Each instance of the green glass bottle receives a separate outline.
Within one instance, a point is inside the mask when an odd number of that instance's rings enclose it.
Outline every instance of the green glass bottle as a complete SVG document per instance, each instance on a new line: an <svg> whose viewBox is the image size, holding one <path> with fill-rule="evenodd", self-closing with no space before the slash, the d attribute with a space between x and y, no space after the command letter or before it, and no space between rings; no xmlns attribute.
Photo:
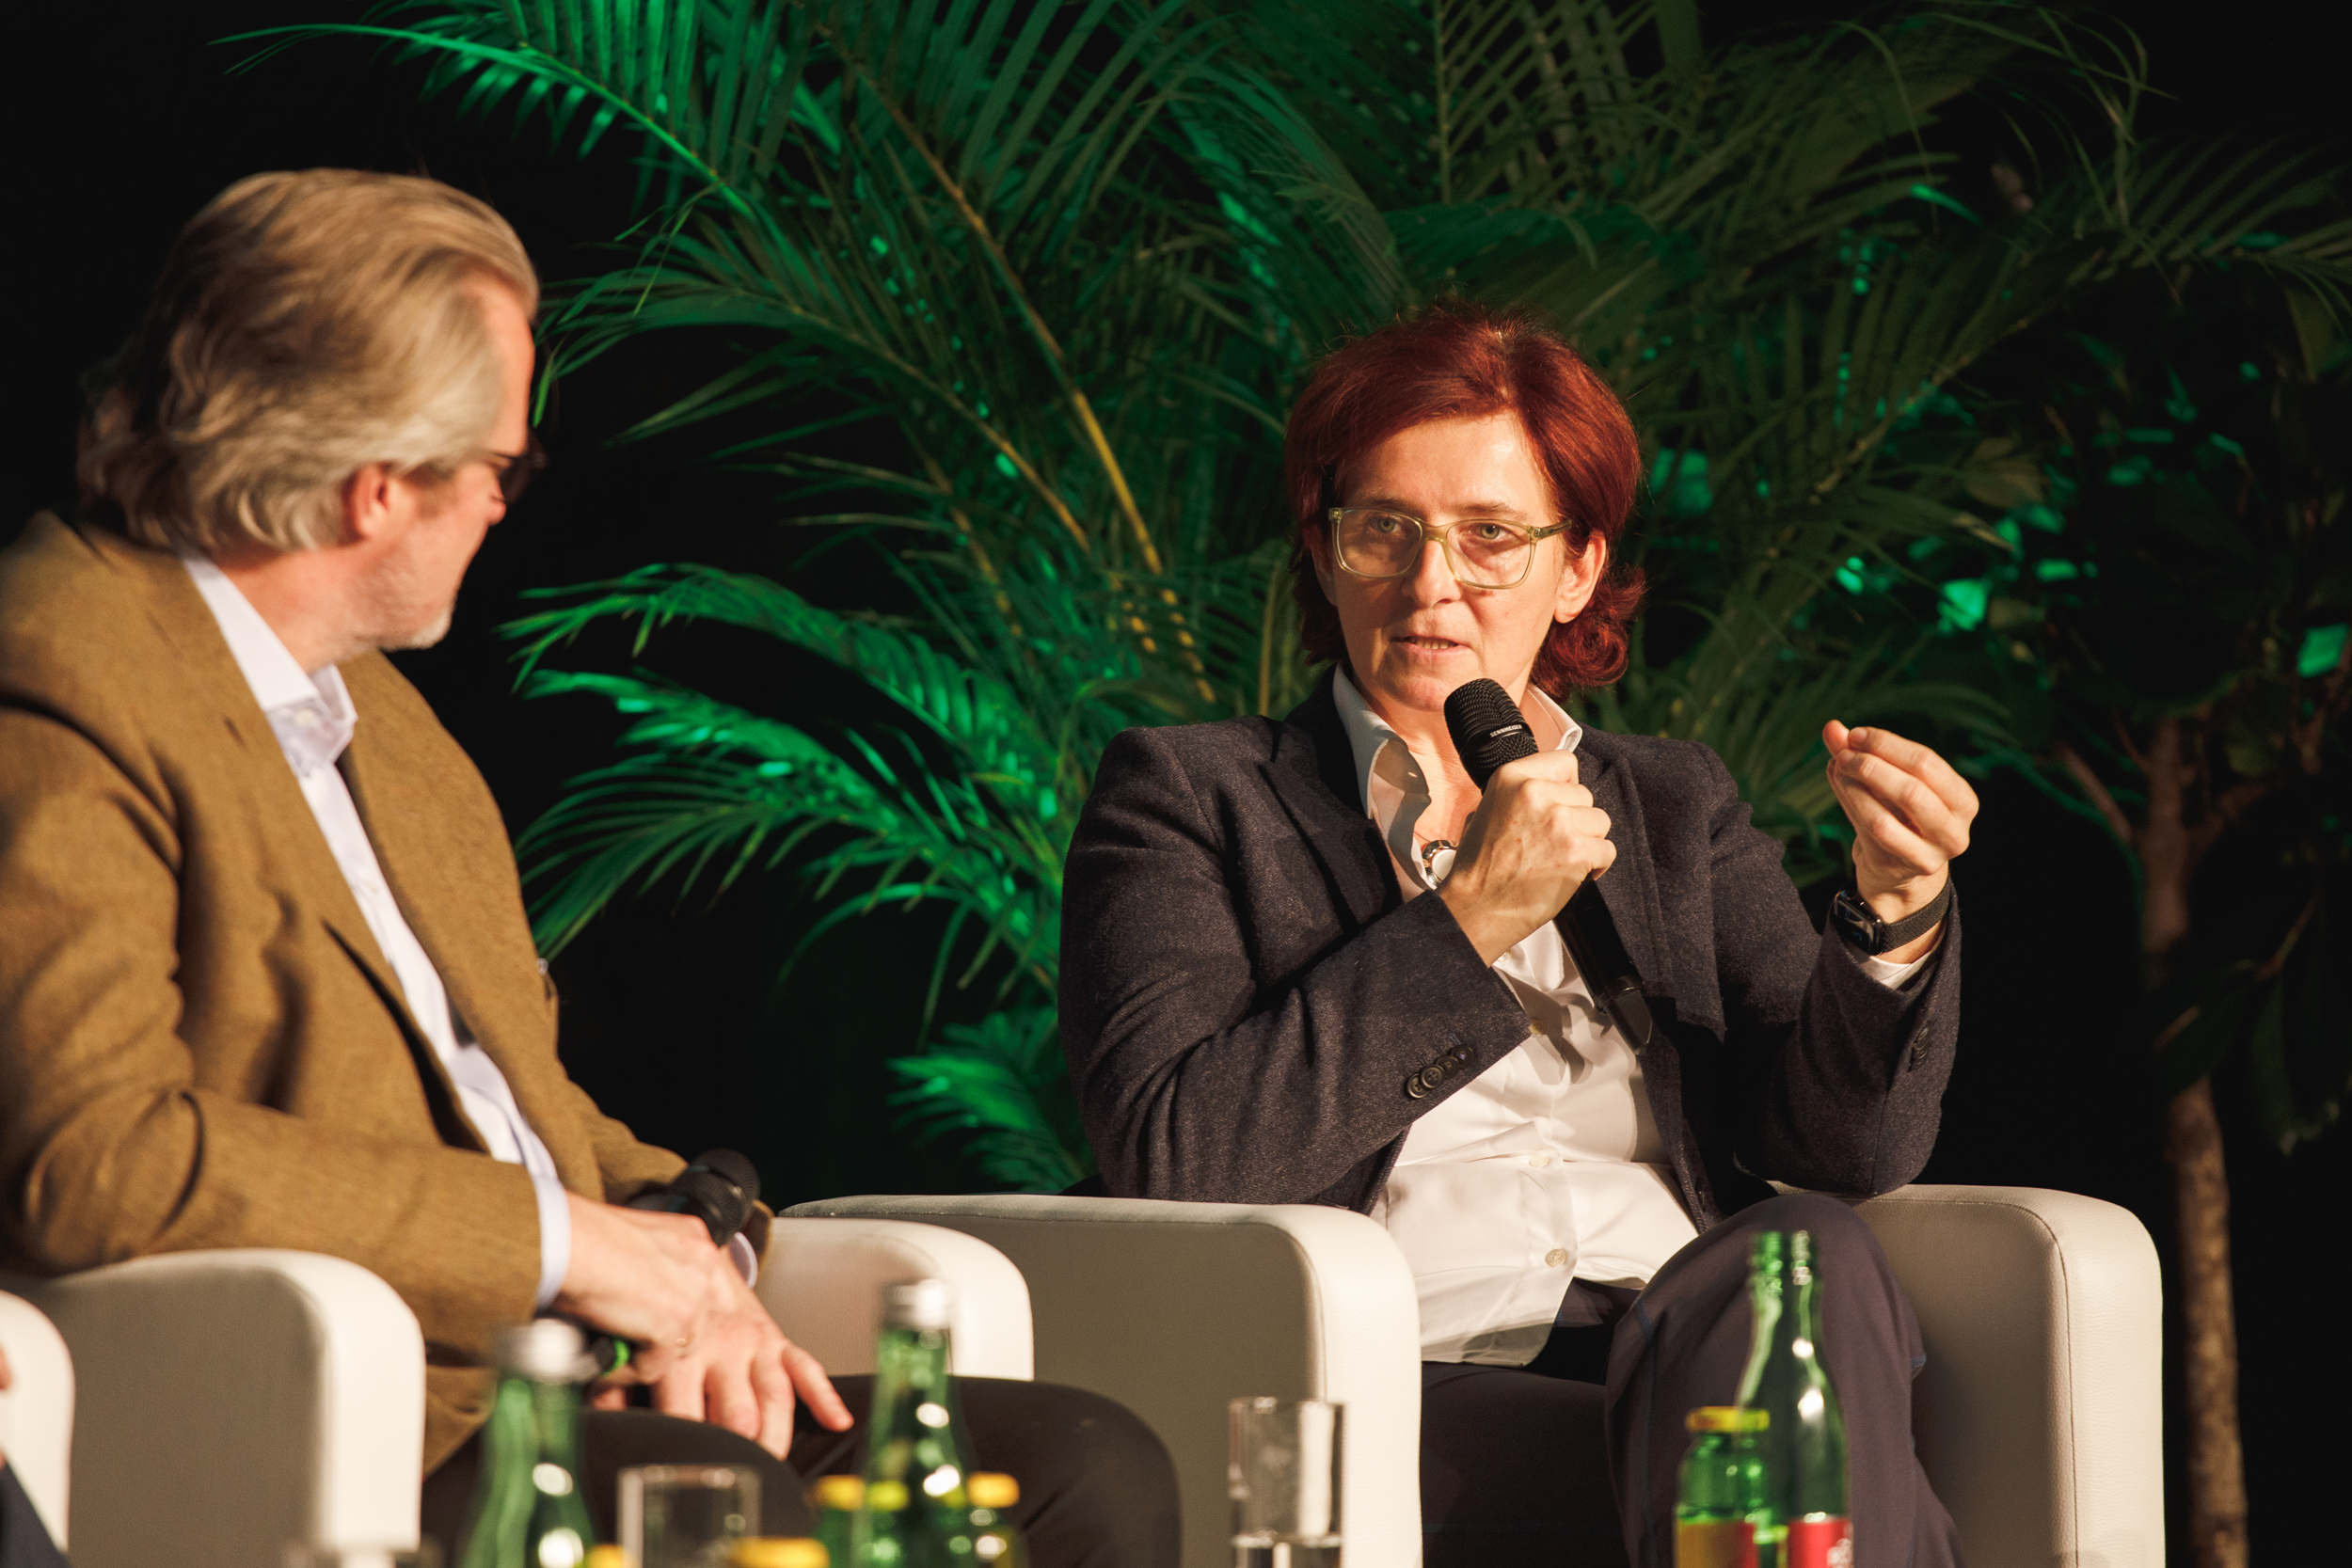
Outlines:
<svg viewBox="0 0 2352 1568"><path fill-rule="evenodd" d="M1013 1476L982 1471L967 1479L974 1560L986 1568L1030 1568L1025 1539L1011 1520L1009 1511L1019 1504L1019 1486Z"/></svg>
<svg viewBox="0 0 2352 1568"><path fill-rule="evenodd" d="M1739 1408L1765 1411L1769 1426L1756 1437L1764 1466L1771 1524L1759 1529L1759 1561L1770 1548L1773 1568L1851 1568L1852 1558L1846 1440L1840 1406L1822 1357L1818 1283L1809 1231L1759 1232L1751 1244L1750 1297L1756 1319L1751 1354L1740 1388Z"/></svg>
<svg viewBox="0 0 2352 1568"><path fill-rule="evenodd" d="M1770 1539L1771 1516L1765 1483L1765 1465L1756 1437L1770 1424L1768 1412L1710 1405L1691 1410L1685 1423L1695 1438L1681 1466L1676 1517L1676 1568L1760 1568L1756 1534L1762 1527Z"/></svg>
<svg viewBox="0 0 2352 1568"><path fill-rule="evenodd" d="M869 1416L863 1508L856 1517L851 1550L856 1568L969 1568L974 1552L967 1485L973 1464L951 1370L952 1288L946 1280L930 1279L885 1287Z"/></svg>
<svg viewBox="0 0 2352 1568"><path fill-rule="evenodd" d="M865 1486L860 1477L845 1475L821 1476L810 1484L807 1495L815 1519L814 1538L824 1545L835 1568L850 1568L852 1560L852 1539L858 1513L863 1510Z"/></svg>
<svg viewBox="0 0 2352 1568"><path fill-rule="evenodd" d="M544 1319L498 1333L493 1356L501 1378L488 1421L484 1430L481 1473L457 1560L460 1568L580 1568L596 1540L580 1484L580 1383L593 1371L579 1328L561 1320Z"/></svg>

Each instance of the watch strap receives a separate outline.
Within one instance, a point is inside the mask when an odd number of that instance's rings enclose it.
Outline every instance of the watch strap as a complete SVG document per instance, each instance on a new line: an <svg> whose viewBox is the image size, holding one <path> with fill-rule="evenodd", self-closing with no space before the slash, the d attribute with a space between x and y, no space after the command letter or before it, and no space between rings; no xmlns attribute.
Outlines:
<svg viewBox="0 0 2352 1568"><path fill-rule="evenodd" d="M1838 911L1836 922L1844 939L1872 958L1900 946L1930 931L1943 919L1953 893L1949 879L1931 903L1893 924L1878 921L1851 881L1838 896L1846 908Z"/></svg>

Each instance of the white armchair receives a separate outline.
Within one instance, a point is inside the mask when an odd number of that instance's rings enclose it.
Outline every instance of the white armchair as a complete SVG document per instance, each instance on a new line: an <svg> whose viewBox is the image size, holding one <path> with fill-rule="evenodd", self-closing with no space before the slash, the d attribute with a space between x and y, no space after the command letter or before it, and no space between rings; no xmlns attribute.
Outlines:
<svg viewBox="0 0 2352 1568"><path fill-rule="evenodd" d="M35 1307L19 1297L0 1293L0 1354L5 1354L11 1374L11 1387L0 1392L0 1450L56 1544L66 1546L71 1441L74 1416L73 1367L64 1341L49 1320Z"/></svg>
<svg viewBox="0 0 2352 1568"><path fill-rule="evenodd" d="M1328 1398L1347 1404L1343 1504L1350 1568L1409 1568L1420 1560L1418 1315L1408 1271L1384 1229L1356 1214L1312 1206L1262 1207L1026 1196L845 1198L799 1206L793 1215L883 1217L949 1226L993 1244L1026 1275L1037 1323L1037 1375L1120 1399L1155 1430L1173 1454L1183 1493L1185 1568L1221 1568L1228 1560L1224 1407L1239 1394ZM2153 1244L2130 1212L2092 1198L2042 1190L1915 1186L1859 1206L1916 1307L1930 1359L1919 1388L1914 1434L1931 1478L1954 1516L1974 1568L2049 1568L2053 1564L2162 1568L2160 1290Z"/></svg>
<svg viewBox="0 0 2352 1568"><path fill-rule="evenodd" d="M385 1282L353 1263L311 1254L251 1249L154 1257L49 1280L0 1275L0 1283L45 1310L79 1374L79 1411L71 1413L72 1493L67 1507L62 1430L45 1473L39 1440L26 1439L24 1478L38 1503L37 1476L70 1528L76 1568L150 1568L165 1545L176 1568L271 1568L293 1541L341 1550L409 1547L417 1542L423 1412L423 1346L414 1316ZM1027 1379L1032 1371L1029 1294L1018 1270L984 1243L951 1230L898 1221L842 1222L778 1220L757 1291L785 1330L838 1372L870 1371L880 1284L932 1275L959 1284L958 1367L972 1374ZM21 1365L18 1396L0 1396L0 1446L19 1461L9 1424L35 1391ZM0 1330L14 1361L20 1324L40 1315L0 1296Z"/></svg>

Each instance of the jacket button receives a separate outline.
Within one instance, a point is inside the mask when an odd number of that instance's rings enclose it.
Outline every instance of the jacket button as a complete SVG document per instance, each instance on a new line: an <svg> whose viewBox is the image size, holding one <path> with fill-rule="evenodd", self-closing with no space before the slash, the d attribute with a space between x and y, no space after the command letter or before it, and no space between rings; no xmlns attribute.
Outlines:
<svg viewBox="0 0 2352 1568"><path fill-rule="evenodd" d="M1424 1068L1420 1075L1421 1081L1426 1088L1433 1089L1444 1081L1448 1074L1446 1067L1441 1063Z"/></svg>
<svg viewBox="0 0 2352 1568"><path fill-rule="evenodd" d="M1412 1075L1408 1075L1404 1084L1405 1091L1409 1097L1417 1100L1426 1097L1429 1091L1427 1086L1422 1083L1421 1075L1417 1073Z"/></svg>

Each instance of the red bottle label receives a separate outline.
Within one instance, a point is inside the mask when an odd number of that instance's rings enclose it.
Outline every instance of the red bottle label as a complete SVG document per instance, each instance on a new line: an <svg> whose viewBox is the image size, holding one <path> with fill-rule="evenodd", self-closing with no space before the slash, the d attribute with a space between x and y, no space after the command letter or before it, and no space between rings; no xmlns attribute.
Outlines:
<svg viewBox="0 0 2352 1568"><path fill-rule="evenodd" d="M1851 1518L1837 1518L1793 1521L1787 1524L1783 1560L1785 1568L1852 1568L1853 1557Z"/></svg>
<svg viewBox="0 0 2352 1568"><path fill-rule="evenodd" d="M1676 1568L1757 1568L1757 1552L1753 1523L1736 1520L1677 1521L1676 1528Z"/></svg>

